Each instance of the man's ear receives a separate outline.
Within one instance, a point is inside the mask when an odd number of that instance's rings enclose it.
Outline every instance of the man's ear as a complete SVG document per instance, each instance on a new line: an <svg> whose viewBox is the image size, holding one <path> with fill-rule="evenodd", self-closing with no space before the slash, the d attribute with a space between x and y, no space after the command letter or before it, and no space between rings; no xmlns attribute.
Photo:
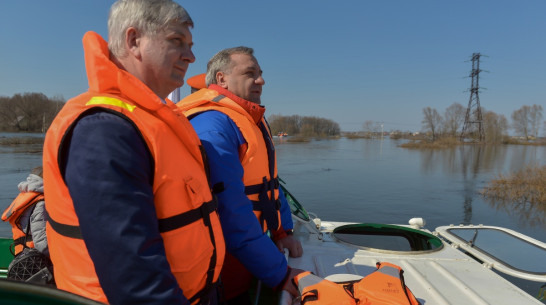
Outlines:
<svg viewBox="0 0 546 305"><path fill-rule="evenodd" d="M129 27L126 31L125 40L126 48L129 54L133 56L138 59L141 59L141 51L140 47L141 39L141 34L138 30L133 27Z"/></svg>
<svg viewBox="0 0 546 305"><path fill-rule="evenodd" d="M227 83L226 74L223 72L220 71L216 73L216 77L217 85L225 89L227 89Z"/></svg>

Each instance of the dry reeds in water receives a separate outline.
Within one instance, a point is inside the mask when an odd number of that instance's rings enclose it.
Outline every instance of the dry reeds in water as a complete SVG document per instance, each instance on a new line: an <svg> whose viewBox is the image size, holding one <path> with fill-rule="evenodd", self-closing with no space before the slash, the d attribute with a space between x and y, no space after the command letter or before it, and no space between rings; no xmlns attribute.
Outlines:
<svg viewBox="0 0 546 305"><path fill-rule="evenodd" d="M491 181L481 192L490 205L498 210L504 210L509 214L518 217L521 225L532 227L538 226L546 228L546 166L540 167L527 167L507 177L501 175L496 179Z"/></svg>
<svg viewBox="0 0 546 305"><path fill-rule="evenodd" d="M492 180L481 192L482 195L487 198L520 203L527 203L538 204L546 206L546 165L541 167L527 167L507 177L500 174L497 179Z"/></svg>

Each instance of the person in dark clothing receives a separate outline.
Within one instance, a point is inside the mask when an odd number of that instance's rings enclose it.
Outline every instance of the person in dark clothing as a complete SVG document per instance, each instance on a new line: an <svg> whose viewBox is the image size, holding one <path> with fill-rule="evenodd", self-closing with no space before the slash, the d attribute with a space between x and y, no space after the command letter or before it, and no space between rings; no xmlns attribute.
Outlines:
<svg viewBox="0 0 546 305"><path fill-rule="evenodd" d="M217 304L216 286L224 256L224 243L218 216L205 169L206 161L201 152L199 139L185 117L167 97L170 92L183 84L188 65L195 61L191 31L193 21L183 7L171 0L119 0L112 5L108 21L109 39L107 44L97 33L87 32L83 39L89 91L69 100L55 119L47 133L44 148L44 176L46 204L48 215L47 236L58 288L105 303L114 304Z"/></svg>

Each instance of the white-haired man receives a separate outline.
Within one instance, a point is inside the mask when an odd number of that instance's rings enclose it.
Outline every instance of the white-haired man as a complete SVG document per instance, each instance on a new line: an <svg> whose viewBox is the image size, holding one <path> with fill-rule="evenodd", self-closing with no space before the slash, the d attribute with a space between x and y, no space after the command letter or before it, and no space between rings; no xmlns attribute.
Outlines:
<svg viewBox="0 0 546 305"><path fill-rule="evenodd" d="M191 18L180 5L171 0L119 0L112 5L108 21L109 35L108 45L97 33L86 33L83 40L89 85L89 91L69 100L54 121L47 133L44 148L44 172L46 204L48 215L47 235L58 288L108 304L216 304L216 285L224 257L224 242L214 200L207 179L205 159L201 152L199 140L188 121L166 97L176 88L182 85L189 64L196 60L192 52Z"/></svg>

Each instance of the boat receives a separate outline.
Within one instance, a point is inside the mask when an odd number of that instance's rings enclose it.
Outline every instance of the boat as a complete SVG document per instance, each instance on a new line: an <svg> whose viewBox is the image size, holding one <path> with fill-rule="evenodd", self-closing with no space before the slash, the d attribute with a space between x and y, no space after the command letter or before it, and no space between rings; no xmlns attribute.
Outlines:
<svg viewBox="0 0 546 305"><path fill-rule="evenodd" d="M542 304L546 299L546 243L540 241L506 228L482 225L450 225L439 227L432 232L423 227L426 223L422 218L413 218L405 225L324 221L307 211L281 183L284 192L291 205L294 222L294 234L302 243L304 254L299 258L286 257L290 267L311 271L316 275L334 282L356 281L375 271L377 262L386 262L400 266L404 270L403 274L405 282L421 304ZM508 277L536 282L536 295L531 295L501 275ZM283 291L279 304L286 305L294 303L288 293Z"/></svg>
<svg viewBox="0 0 546 305"><path fill-rule="evenodd" d="M394 224L355 223L324 221L306 210L281 182L281 187L291 206L294 223L294 236L300 240L305 253L299 258L286 257L290 267L311 271L316 275L334 282L357 281L375 271L377 262L386 262L400 266L404 271L404 281L421 304L482 304L509 305L542 304L546 297L546 243L505 228L482 225L447 225L430 231L425 228L425 220L413 217L406 225ZM10 300L9 304L99 304L87 299L56 289L4 280L0 280L0 301ZM257 283L255 292L256 304L275 304L284 305L299 304L299 299L295 300L285 291L273 296L271 291ZM13 257L9 250L10 238L0 239L0 277L6 277L8 264ZM539 288L533 296L505 278L508 277L534 282Z"/></svg>

